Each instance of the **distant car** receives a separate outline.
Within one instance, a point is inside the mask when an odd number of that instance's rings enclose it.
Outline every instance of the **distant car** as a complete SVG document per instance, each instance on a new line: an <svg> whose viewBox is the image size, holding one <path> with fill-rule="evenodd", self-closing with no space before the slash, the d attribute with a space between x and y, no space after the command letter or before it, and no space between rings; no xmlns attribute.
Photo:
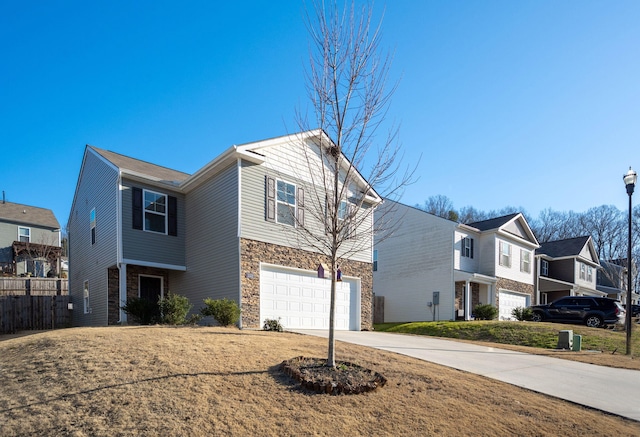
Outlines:
<svg viewBox="0 0 640 437"><path fill-rule="evenodd" d="M625 311L620 302L614 299L601 297L581 296L567 296L545 305L536 305L529 307L532 311L532 320L537 322L542 321L566 323L584 324L589 327L602 327L609 324L613 324L624 323Z"/></svg>
<svg viewBox="0 0 640 437"><path fill-rule="evenodd" d="M632 317L636 317L640 315L640 305L633 304L632 307ZM626 305L624 305L625 311L626 309Z"/></svg>

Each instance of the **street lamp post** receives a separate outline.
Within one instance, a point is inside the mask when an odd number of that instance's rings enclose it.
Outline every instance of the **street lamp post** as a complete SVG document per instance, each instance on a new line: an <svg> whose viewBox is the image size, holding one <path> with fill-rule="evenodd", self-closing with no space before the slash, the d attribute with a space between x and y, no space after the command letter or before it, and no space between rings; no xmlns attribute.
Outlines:
<svg viewBox="0 0 640 437"><path fill-rule="evenodd" d="M631 341L632 325L632 268L631 257L632 235L632 196L637 178L637 174L629 166L629 170L623 177L629 199L628 241L627 262L627 288L626 311L625 330L626 328L626 355L631 355L632 351Z"/></svg>

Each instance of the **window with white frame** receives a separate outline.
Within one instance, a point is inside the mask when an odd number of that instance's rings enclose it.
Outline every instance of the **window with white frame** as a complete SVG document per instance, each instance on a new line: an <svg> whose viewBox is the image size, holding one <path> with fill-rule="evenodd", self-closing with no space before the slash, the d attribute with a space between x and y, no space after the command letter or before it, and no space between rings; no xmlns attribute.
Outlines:
<svg viewBox="0 0 640 437"><path fill-rule="evenodd" d="M521 249L520 252L521 259L520 260L520 270L523 272L530 273L531 271L531 254L528 250Z"/></svg>
<svg viewBox="0 0 640 437"><path fill-rule="evenodd" d="M499 258L499 264L502 266L507 267L511 267L511 245L508 243L500 241L499 246L500 255Z"/></svg>
<svg viewBox="0 0 640 437"><path fill-rule="evenodd" d="M378 267L378 251L379 250L375 249L373 251L373 270L374 272L377 271Z"/></svg>
<svg viewBox="0 0 640 437"><path fill-rule="evenodd" d="M144 190L144 202L143 206L144 210L144 230L147 231L162 233L166 233L167 211L167 195L151 191Z"/></svg>
<svg viewBox="0 0 640 437"><path fill-rule="evenodd" d="M279 223L295 226L296 220L296 185L281 180L277 180L277 195L276 199L277 205L276 221Z"/></svg>
<svg viewBox="0 0 640 437"><path fill-rule="evenodd" d="M88 280L83 282L83 303L84 313L87 314L91 312L90 309L89 302L90 304L89 297L89 282Z"/></svg>
<svg viewBox="0 0 640 437"><path fill-rule="evenodd" d="M580 271L579 275L580 279L586 280L586 266L584 263L580 263Z"/></svg>
<svg viewBox="0 0 640 437"><path fill-rule="evenodd" d="M474 254L474 239L470 237L466 237L462 239L461 244L461 256L464 257L472 258L473 260Z"/></svg>
<svg viewBox="0 0 640 437"><path fill-rule="evenodd" d="M30 228L26 227L18 227L18 241L23 242L30 242Z"/></svg>
<svg viewBox="0 0 640 437"><path fill-rule="evenodd" d="M92 245L96 243L96 213L95 208L91 210L90 215L90 219L91 239L91 243Z"/></svg>
<svg viewBox="0 0 640 437"><path fill-rule="evenodd" d="M593 270L592 266L587 266L587 281L592 282L593 282Z"/></svg>
<svg viewBox="0 0 640 437"><path fill-rule="evenodd" d="M549 266L549 262L546 260L542 259L540 263L540 275L543 276L548 276Z"/></svg>

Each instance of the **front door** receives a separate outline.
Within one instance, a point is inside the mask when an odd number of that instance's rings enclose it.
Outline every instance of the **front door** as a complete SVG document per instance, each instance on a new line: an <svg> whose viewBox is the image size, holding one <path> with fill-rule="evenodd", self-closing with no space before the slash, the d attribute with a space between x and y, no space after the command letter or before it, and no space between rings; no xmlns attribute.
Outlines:
<svg viewBox="0 0 640 437"><path fill-rule="evenodd" d="M139 278L139 289L140 297L148 300L156 304L162 296L162 278L155 276L145 276L141 275Z"/></svg>

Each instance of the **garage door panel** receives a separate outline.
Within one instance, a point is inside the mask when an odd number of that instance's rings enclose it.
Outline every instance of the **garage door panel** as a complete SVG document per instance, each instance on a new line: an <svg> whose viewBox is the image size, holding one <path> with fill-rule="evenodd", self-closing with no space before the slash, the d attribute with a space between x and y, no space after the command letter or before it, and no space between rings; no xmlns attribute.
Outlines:
<svg viewBox="0 0 640 437"><path fill-rule="evenodd" d="M512 292L501 291L499 294L499 320L514 320L512 313L513 309L520 307L524 307L528 306L528 297L525 295Z"/></svg>
<svg viewBox="0 0 640 437"><path fill-rule="evenodd" d="M330 280L317 278L315 272L291 271L275 266L263 266L260 275L261 286L260 299L261 322L267 319L280 319L285 328L292 328L327 329L329 325L330 297ZM359 316L357 289L357 281L347 280L337 284L336 303L336 317L335 324L337 330L357 329Z"/></svg>

